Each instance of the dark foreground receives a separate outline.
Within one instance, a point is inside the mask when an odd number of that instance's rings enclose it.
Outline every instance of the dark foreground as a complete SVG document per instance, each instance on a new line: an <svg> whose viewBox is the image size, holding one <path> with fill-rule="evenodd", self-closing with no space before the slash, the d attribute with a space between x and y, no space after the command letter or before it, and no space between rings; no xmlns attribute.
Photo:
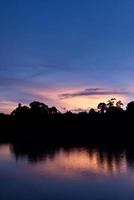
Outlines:
<svg viewBox="0 0 134 200"><path fill-rule="evenodd" d="M108 108L106 112L102 109L100 113L92 110L88 113L80 113L76 114L69 112L63 114L58 112L53 108L48 108L43 103L33 102L34 107L29 108L20 106L10 115L0 114L0 200L47 200L84 200L116 200L134 200L134 102L130 103L126 111L114 106Z"/></svg>
<svg viewBox="0 0 134 200"><path fill-rule="evenodd" d="M49 108L45 103L35 102L30 103L29 107L19 104L18 106L10 115L0 114L0 141L9 142L16 142L27 141L32 143L35 141L46 143L46 144L51 146L53 143L57 145L82 145L86 143L106 145L110 146L117 145L117 146L124 145L134 145L134 102L129 102L125 111L121 107L120 103L122 102L118 101L116 106L114 106L114 101L111 99L108 107L105 103L101 103L98 105L100 110L97 113L93 108L88 112L81 112L76 114L71 112L61 113L54 107Z"/></svg>

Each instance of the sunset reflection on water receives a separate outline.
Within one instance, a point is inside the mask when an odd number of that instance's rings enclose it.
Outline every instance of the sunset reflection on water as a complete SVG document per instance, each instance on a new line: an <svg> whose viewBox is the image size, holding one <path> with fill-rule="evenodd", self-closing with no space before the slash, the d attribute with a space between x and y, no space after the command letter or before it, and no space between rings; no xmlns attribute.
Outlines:
<svg viewBox="0 0 134 200"><path fill-rule="evenodd" d="M121 200L133 200L134 194L133 179L134 181L134 153L122 150L117 152L114 150L104 150L85 148L48 148L44 146L39 149L34 147L28 147L14 144L6 145L0 145L0 180L1 178L0 187L0 199L5 200L14 199L14 195L18 199L22 200L26 199L30 200L37 199L42 200L42 198L47 200L52 199L66 199L64 200L73 199L84 200L93 199L91 200L101 199L108 200L110 195L110 200L118 199Z"/></svg>
<svg viewBox="0 0 134 200"><path fill-rule="evenodd" d="M93 150L92 152L88 151L87 150L82 148L83 149L72 149L67 152L61 149L60 151L55 154L53 158L48 157L43 161L39 162L36 167L36 170L42 173L44 172L45 173L62 176L70 176L78 174L80 174L78 175L92 173L100 175L102 174L105 175L122 173L126 171L127 169L127 163L126 158L124 153L119 159L118 159L113 156L110 158L105 154L102 155L102 158L97 150Z"/></svg>
<svg viewBox="0 0 134 200"><path fill-rule="evenodd" d="M72 175L78 173L89 173L101 174L105 175L112 174L125 173L127 170L127 162L125 152L120 155L120 157L116 157L115 155L109 155L105 153L100 153L97 149L89 150L85 149L87 148L72 148L67 151L63 149L58 150L60 151L55 152L53 156L48 155L44 157L41 161L39 161L35 164L30 166L37 171L52 174L63 176L68 175L66 176ZM7 145L2 145L0 148L0 158L10 159L8 158L12 157L11 146Z"/></svg>

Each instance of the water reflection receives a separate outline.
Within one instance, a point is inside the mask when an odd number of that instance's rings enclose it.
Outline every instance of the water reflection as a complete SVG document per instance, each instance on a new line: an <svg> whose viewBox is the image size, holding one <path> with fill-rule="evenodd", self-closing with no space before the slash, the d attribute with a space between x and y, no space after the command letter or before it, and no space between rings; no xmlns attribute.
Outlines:
<svg viewBox="0 0 134 200"><path fill-rule="evenodd" d="M44 161L39 162L36 167L36 170L42 174L48 174L60 176L60 177L65 176L69 178L75 176L90 176L94 174L103 176L106 175L113 175L126 172L127 168L127 163L126 159L125 154L121 155L120 159L117 159L117 158L113 156L109 159L107 155L105 153L101 158L99 153L96 149L91 152L86 149L71 149L67 151L66 151L62 149L56 153L55 154L53 158L51 158L47 157Z"/></svg>
<svg viewBox="0 0 134 200"><path fill-rule="evenodd" d="M0 159L6 159L10 158L11 154L10 150L9 145L0 145Z"/></svg>
<svg viewBox="0 0 134 200"><path fill-rule="evenodd" d="M116 199L123 200L134 200L134 174L133 172L134 154L132 149L115 149L87 148L83 148L79 147L75 148L52 147L48 147L42 144L37 145L16 144L4 145L0 145L0 200L17 200L15 199L24 200L44 200L42 199L51 200L49 199L66 200L80 199L89 200L87 199L97 200L101 199L106 200L112 200Z"/></svg>
<svg viewBox="0 0 134 200"><path fill-rule="evenodd" d="M12 155L14 155L16 159L17 162L23 159L27 160L28 162L32 164L32 165L34 169L36 165L36 169L41 172L55 174L60 174L60 176L65 175L69 176L69 172L71 175L74 174L78 173L86 174L91 173L108 175L111 174L125 173L127 171L128 167L132 167L133 169L133 165L134 157L131 155L134 155L133 153L125 150L121 150L115 151L111 150L102 150L94 148L58 148L55 147L51 148L46 147L42 145L36 146L31 146L12 144L13 145L8 145L0 146L0 157L8 158Z"/></svg>

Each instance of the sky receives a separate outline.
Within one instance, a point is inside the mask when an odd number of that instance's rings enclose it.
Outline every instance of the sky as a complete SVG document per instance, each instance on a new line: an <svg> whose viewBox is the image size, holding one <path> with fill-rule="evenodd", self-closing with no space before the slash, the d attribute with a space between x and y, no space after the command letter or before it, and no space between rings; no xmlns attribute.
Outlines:
<svg viewBox="0 0 134 200"><path fill-rule="evenodd" d="M129 101L134 99L134 85L133 81L134 73L134 1L132 0L53 0L0 0L0 112L10 113L20 102L27 105L31 102L35 100L43 102L51 106L56 106L59 110L64 111L68 110L77 111L90 109L91 107L95 108L99 102L106 101L113 97L122 101L126 105Z"/></svg>

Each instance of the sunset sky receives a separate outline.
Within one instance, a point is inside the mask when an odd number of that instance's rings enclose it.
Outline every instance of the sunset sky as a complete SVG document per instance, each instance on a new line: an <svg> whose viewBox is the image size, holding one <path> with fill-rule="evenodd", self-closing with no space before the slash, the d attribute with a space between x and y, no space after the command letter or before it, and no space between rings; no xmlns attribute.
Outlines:
<svg viewBox="0 0 134 200"><path fill-rule="evenodd" d="M96 107L100 101L106 101L112 97L122 100L126 105L129 100L134 100L134 7L134 0L31 0L0 0L0 112L9 113L20 102L27 104L34 100L42 101L50 106L54 105L62 111L69 110L78 111L82 109L88 109L91 107Z"/></svg>

